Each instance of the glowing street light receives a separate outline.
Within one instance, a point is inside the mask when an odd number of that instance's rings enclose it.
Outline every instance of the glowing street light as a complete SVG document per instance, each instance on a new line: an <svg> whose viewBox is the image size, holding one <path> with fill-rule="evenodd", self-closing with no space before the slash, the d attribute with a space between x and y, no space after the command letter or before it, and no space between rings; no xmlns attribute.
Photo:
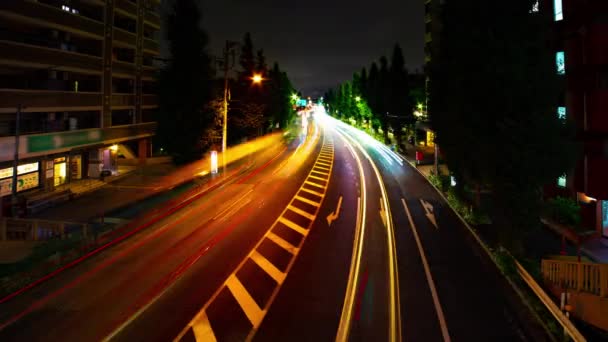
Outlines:
<svg viewBox="0 0 608 342"><path fill-rule="evenodd" d="M254 84L261 84L264 79L263 78L261 74L254 74L251 78Z"/></svg>
<svg viewBox="0 0 608 342"><path fill-rule="evenodd" d="M296 93L292 94L292 97L291 95L292 100L296 101L300 99L299 98L298 94L294 94Z"/></svg>
<svg viewBox="0 0 608 342"><path fill-rule="evenodd" d="M361 101L361 97L360 96L356 96L355 98L356 102L360 102Z"/></svg>

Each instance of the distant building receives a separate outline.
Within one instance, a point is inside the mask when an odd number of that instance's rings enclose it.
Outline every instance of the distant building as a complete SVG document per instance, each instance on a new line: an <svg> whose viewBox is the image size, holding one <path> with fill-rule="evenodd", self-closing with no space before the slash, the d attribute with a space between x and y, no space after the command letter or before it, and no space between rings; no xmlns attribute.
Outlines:
<svg viewBox="0 0 608 342"><path fill-rule="evenodd" d="M440 35L442 26L441 19L441 14L442 6L446 0L425 0L425 49L424 47L425 55L425 71L427 68L429 63L432 59L434 55L436 55L439 48L440 40Z"/></svg>
<svg viewBox="0 0 608 342"><path fill-rule="evenodd" d="M0 194L5 200L11 192L12 165L14 157L16 127L19 126L19 148L18 193L25 193L34 189L51 190L70 181L88 177L97 178L104 169L115 174L117 154L124 149L125 154L144 158L150 153L149 140L154 131L153 112L159 103L155 94L155 58L159 53L160 18L158 12L159 0L72 1L50 0L1 0L0 8ZM19 108L21 113L18 126L16 122Z"/></svg>
<svg viewBox="0 0 608 342"><path fill-rule="evenodd" d="M556 41L554 45L556 73L563 75L563 92L556 106L556 115L574 120L577 130L577 139L583 147L583 153L573 172L565 175L556 181L553 187L554 194L556 189L577 198L582 207L583 225L595 228L602 234L608 238L608 0L541 0L540 11L549 11L553 18Z"/></svg>

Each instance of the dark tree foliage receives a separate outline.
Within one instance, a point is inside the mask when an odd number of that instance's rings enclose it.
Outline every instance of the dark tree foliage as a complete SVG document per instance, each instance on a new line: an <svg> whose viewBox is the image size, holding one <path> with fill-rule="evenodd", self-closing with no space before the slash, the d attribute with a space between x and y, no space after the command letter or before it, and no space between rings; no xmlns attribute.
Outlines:
<svg viewBox="0 0 608 342"><path fill-rule="evenodd" d="M207 35L201 26L202 13L196 0L180 0L173 3L166 16L167 38L171 58L161 70L159 75L160 105L157 121L158 125L156 136L158 142L167 152L173 156L176 163L184 163L201 158L208 147L206 142L202 138L209 125L213 123L213 111L207 107L212 91L212 74L211 59L207 51L208 39Z"/></svg>
<svg viewBox="0 0 608 342"><path fill-rule="evenodd" d="M388 130L389 126L388 117L390 108L389 106L389 102L391 95L391 81L390 77L388 60L384 55L380 59L380 64L379 77L377 85L376 95L378 99L378 104L377 111L375 113L380 121L385 142L389 142Z"/></svg>
<svg viewBox="0 0 608 342"><path fill-rule="evenodd" d="M408 73L406 68L402 50L398 44L394 46L389 73L390 85L388 91L388 111L391 115L390 124L393 128L396 140L400 146L403 142L403 137L402 130L404 126L414 123L414 117L412 111L413 107L411 101Z"/></svg>
<svg viewBox="0 0 608 342"><path fill-rule="evenodd" d="M265 55L264 56L264 51L265 50L261 49L257 51L255 72L261 74L265 79L268 75L268 68Z"/></svg>
<svg viewBox="0 0 608 342"><path fill-rule="evenodd" d="M269 108L269 114L273 126L279 125L280 128L286 128L293 118L295 114L291 100L291 95L295 92L286 73L281 71L277 62L269 72L269 91L271 95L268 108Z"/></svg>
<svg viewBox="0 0 608 342"><path fill-rule="evenodd" d="M554 182L556 178L571 168L574 154L570 125L559 120L556 113L558 94L553 85L558 84L553 55L549 47L547 30L551 19L540 13L530 13L534 0L496 1L490 7L485 0L446 1L444 9L440 54L432 59L429 110L433 127L437 133L437 141L445 155L450 168L462 182L473 188L487 187L493 192L493 221L503 234L505 243L511 243L516 250L523 232L537 224L539 211L541 185Z"/></svg>
<svg viewBox="0 0 608 342"><path fill-rule="evenodd" d="M242 81L248 80L255 71L256 69L256 63L253 44L251 35L248 31L244 36L242 44L240 55L239 62L241 69L239 74Z"/></svg>

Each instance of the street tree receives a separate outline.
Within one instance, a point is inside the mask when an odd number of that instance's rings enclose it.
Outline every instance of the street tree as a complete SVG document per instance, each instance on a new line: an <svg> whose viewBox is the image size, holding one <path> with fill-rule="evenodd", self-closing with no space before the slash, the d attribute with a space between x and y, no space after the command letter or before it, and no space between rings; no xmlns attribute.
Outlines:
<svg viewBox="0 0 608 342"><path fill-rule="evenodd" d="M492 192L493 205L492 216L493 222L503 236L503 243L520 252L520 241L528 229L537 226L542 186L553 182L571 168L575 150L570 125L559 119L556 113L558 94L555 88L558 81L547 30L551 25L551 17L542 13L531 13L532 0L500 1L488 6L485 0L446 1L443 13L443 25L440 53L432 58L430 69L430 96L429 109L432 125L437 133L437 141L445 155L449 167L459 180L459 184L465 184L474 189L487 188Z"/></svg>
<svg viewBox="0 0 608 342"><path fill-rule="evenodd" d="M197 1L193 0L174 1L165 18L166 26L166 37L170 57L159 73L159 96L160 106L157 119L158 125L156 136L157 141L173 158L176 163L184 163L199 159L208 148L208 141L203 140L206 130L213 124L214 118L213 110L207 105L212 96L212 69L211 58L207 51L208 37L201 25L202 13Z"/></svg>

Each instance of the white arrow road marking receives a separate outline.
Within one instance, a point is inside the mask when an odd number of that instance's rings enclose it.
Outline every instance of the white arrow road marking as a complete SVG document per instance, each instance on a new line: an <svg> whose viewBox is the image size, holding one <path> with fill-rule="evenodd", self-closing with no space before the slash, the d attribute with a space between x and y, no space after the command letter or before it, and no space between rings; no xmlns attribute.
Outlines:
<svg viewBox="0 0 608 342"><path fill-rule="evenodd" d="M336 211L333 212L328 215L327 218L328 226L332 226L331 225L335 220L337 220L340 214L341 206L343 198L344 197L340 196L338 202Z"/></svg>
<svg viewBox="0 0 608 342"><path fill-rule="evenodd" d="M435 227L438 230L438 226L434 212L434 208L432 204L420 198L420 202L425 210L426 214L425 213L426 216L431 222Z"/></svg>

